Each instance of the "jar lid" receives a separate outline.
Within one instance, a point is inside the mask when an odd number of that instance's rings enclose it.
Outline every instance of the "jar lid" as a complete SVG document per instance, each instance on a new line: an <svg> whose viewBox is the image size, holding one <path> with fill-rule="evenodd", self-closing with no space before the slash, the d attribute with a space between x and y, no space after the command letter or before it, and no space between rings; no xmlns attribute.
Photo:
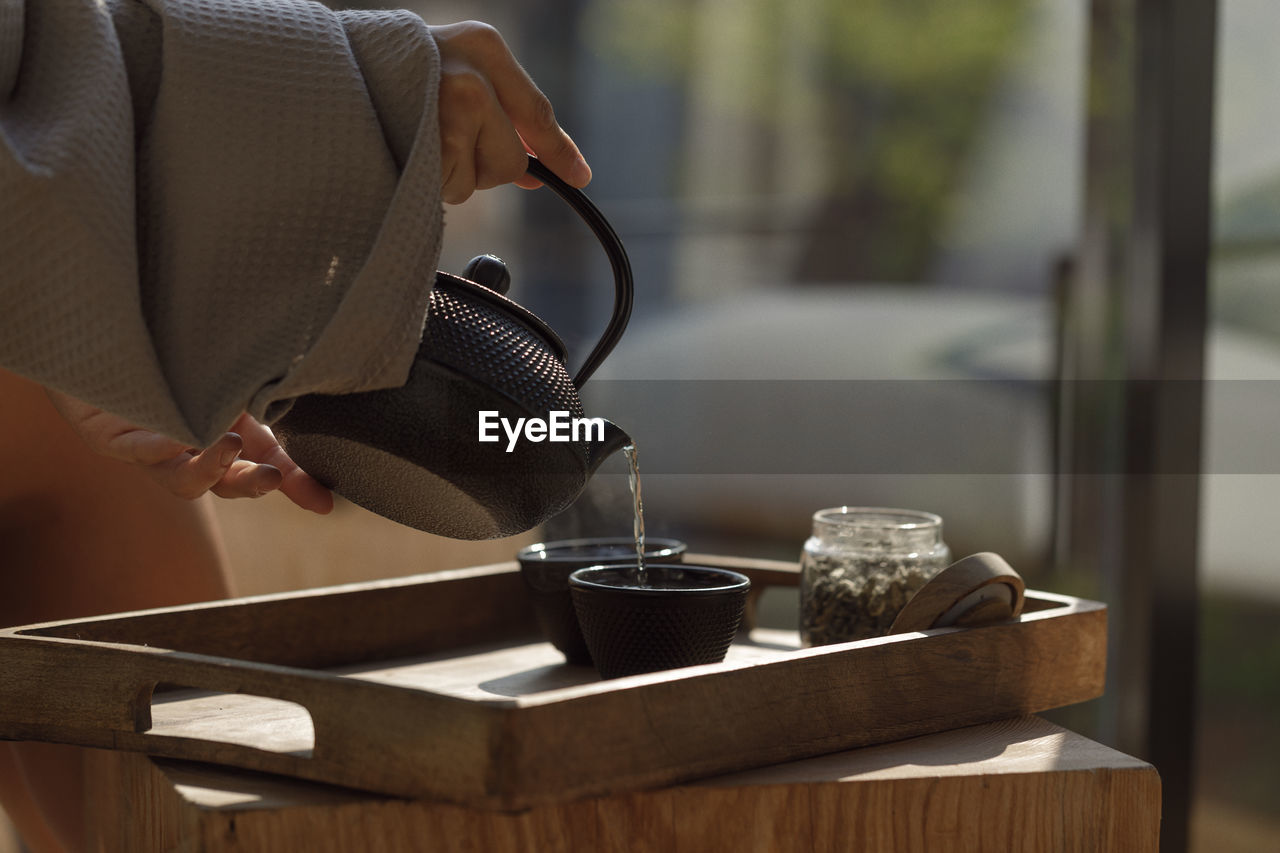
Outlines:
<svg viewBox="0 0 1280 853"><path fill-rule="evenodd" d="M999 554L983 552L963 558L942 570L917 591L898 614L889 630L890 634L918 631L944 627L971 627L1011 620L1019 616L1024 604L1025 582Z"/></svg>

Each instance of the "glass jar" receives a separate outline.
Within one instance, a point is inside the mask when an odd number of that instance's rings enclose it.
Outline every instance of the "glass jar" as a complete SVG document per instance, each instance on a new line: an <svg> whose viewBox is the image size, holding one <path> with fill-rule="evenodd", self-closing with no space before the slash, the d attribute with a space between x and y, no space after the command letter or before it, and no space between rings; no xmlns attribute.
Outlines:
<svg viewBox="0 0 1280 853"><path fill-rule="evenodd" d="M814 513L812 536L805 542L801 562L801 637L806 647L875 637L885 635L899 611L921 586L950 563L950 551L942 538L942 518L927 512L889 508L835 507Z"/></svg>

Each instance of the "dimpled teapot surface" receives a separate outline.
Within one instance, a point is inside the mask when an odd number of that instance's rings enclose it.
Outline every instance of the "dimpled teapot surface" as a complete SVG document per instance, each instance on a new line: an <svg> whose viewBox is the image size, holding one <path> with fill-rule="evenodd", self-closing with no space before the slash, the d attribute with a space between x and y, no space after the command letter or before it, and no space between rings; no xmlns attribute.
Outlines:
<svg viewBox="0 0 1280 853"><path fill-rule="evenodd" d="M565 347L551 329L536 316L503 295L508 279L505 267L493 257L475 259L466 272L480 281L439 273L432 292L422 342L404 387L349 395L301 397L274 427L288 453L305 471L349 500L388 518L428 532L461 539L495 538L528 530L570 505L603 459L630 441L624 431L602 419L590 419L566 441L511 441L496 424L534 418L549 420L558 412L567 420L584 418L578 390L617 342L629 318L632 295L629 262L615 234L591 203L531 158L530 172L571 203L605 245L615 273L615 306L610 325L575 377L568 375ZM479 441L481 412L495 425L496 441Z"/></svg>

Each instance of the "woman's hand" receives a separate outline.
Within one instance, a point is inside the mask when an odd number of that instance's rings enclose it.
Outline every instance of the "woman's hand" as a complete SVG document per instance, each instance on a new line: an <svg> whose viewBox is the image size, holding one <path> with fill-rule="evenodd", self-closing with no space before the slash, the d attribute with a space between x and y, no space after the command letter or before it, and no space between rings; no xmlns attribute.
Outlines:
<svg viewBox="0 0 1280 853"><path fill-rule="evenodd" d="M141 467L157 483L178 497L192 500L210 491L223 498L258 497L278 489L301 508L324 514L333 509L332 494L298 467L287 455L269 428L245 413L238 418L231 431L203 450L193 448L159 433L140 428L123 419L59 392L46 390L56 408L93 452Z"/></svg>
<svg viewBox="0 0 1280 853"><path fill-rule="evenodd" d="M515 59L501 35L490 25L471 21L430 28L441 54L442 68L438 105L442 151L443 201L453 204L464 202L474 191L513 182L525 188L536 188L540 183L526 174L528 152L537 156L555 173L572 186L583 187L590 181L591 171L570 136L559 126L551 104Z"/></svg>

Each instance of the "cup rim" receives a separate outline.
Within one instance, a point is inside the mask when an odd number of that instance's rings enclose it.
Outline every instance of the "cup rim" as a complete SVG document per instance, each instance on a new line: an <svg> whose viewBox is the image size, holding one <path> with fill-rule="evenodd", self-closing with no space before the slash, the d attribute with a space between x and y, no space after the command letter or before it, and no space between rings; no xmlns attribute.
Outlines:
<svg viewBox="0 0 1280 853"><path fill-rule="evenodd" d="M517 552L517 560L521 562L538 563L582 562L586 559L602 561L591 565L604 565L611 561L602 557L584 557L582 553L573 554L570 549L588 547L594 545L624 545L634 547L634 538L626 536L609 536L605 537L587 537L541 542L526 546ZM687 552L687 544L679 539L663 537L646 537L644 556L648 558L659 559ZM614 562L624 562L635 559L633 550L630 555L620 557ZM553 549L566 549L566 553L558 554L552 553Z"/></svg>
<svg viewBox="0 0 1280 853"><path fill-rule="evenodd" d="M651 587L629 587L604 584L593 581L591 575L606 572L617 572L622 569L617 565L597 565L579 569L570 574L568 581L570 589L626 595L698 597L750 590L751 581L747 576L725 568L684 564L671 564L663 567L669 569L678 569L683 572L708 573L722 576L727 582L720 586L691 588Z"/></svg>

